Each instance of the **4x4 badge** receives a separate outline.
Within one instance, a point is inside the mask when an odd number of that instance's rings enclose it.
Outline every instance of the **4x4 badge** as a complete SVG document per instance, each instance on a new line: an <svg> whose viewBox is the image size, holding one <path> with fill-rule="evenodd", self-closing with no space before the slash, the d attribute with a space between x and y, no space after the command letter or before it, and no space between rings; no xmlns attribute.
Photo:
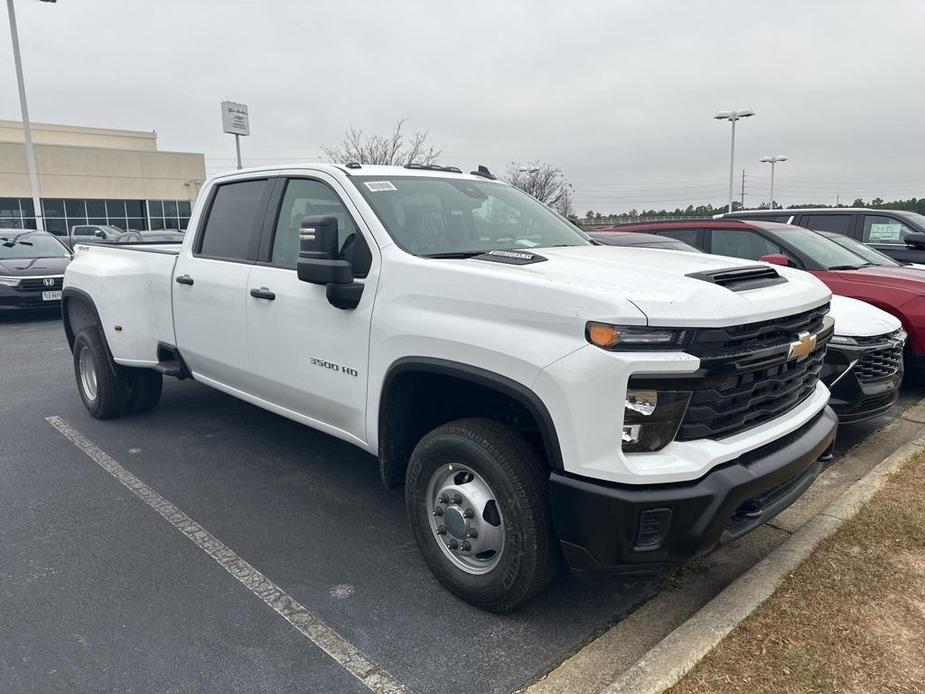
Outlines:
<svg viewBox="0 0 925 694"><path fill-rule="evenodd" d="M798 334L798 340L790 343L789 348L788 360L793 359L801 361L807 358L816 347L817 338L815 334L811 334L807 332Z"/></svg>

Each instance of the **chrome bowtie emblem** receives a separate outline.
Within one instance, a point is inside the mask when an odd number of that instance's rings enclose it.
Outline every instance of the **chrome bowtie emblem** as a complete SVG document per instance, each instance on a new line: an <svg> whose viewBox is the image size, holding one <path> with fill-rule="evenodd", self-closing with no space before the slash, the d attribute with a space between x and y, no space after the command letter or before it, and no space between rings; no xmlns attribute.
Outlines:
<svg viewBox="0 0 925 694"><path fill-rule="evenodd" d="M801 361L807 358L816 347L817 339L817 335L806 332L798 334L798 340L790 343L789 348L788 360L793 359Z"/></svg>
<svg viewBox="0 0 925 694"><path fill-rule="evenodd" d="M43 281L43 285L47 287L51 287L55 285L55 280L52 278L44 278Z"/></svg>

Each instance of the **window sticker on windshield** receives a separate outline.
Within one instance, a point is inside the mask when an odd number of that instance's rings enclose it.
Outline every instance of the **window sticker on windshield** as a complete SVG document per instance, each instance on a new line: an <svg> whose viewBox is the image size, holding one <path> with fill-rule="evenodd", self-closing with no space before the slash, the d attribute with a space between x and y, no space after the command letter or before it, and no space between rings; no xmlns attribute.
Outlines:
<svg viewBox="0 0 925 694"><path fill-rule="evenodd" d="M868 241L875 242L896 242L901 241L901 233L902 225L895 223L874 223L870 225Z"/></svg>
<svg viewBox="0 0 925 694"><path fill-rule="evenodd" d="M389 181L370 181L368 182L363 182L370 192L397 191L396 187Z"/></svg>

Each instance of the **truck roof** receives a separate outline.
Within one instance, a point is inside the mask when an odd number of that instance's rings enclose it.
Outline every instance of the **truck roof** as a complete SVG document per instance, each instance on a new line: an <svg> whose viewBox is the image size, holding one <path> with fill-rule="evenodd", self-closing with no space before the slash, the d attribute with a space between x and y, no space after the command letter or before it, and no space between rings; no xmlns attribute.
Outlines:
<svg viewBox="0 0 925 694"><path fill-rule="evenodd" d="M284 170L289 171L305 170L310 171L322 171L331 174L341 173L350 176L380 176L392 178L401 177L445 177L459 178L465 180L482 181L489 180L486 176L456 171L448 167L434 168L423 168L392 165L348 165L323 162L306 162L302 163L285 163L240 169L223 172L211 177L213 179L252 173L264 173Z"/></svg>

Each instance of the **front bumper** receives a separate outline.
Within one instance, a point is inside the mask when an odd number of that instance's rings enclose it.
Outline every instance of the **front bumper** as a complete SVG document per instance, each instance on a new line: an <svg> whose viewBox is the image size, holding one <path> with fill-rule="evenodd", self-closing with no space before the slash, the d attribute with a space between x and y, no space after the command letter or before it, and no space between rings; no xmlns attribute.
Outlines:
<svg viewBox="0 0 925 694"><path fill-rule="evenodd" d="M647 574L707 553L719 544L738 538L772 518L795 501L813 482L823 468L818 459L834 442L838 419L828 406L809 421L782 438L742 455L736 460L718 467L696 481L675 484L631 485L600 482L553 470L550 479L551 502L555 526L565 558L574 571L587 574L613 573Z"/></svg>
<svg viewBox="0 0 925 694"><path fill-rule="evenodd" d="M854 423L875 418L884 414L890 409L899 397L899 389L903 379L902 344L898 343L896 350L895 369L881 369L882 373L871 373L865 364L877 359L883 348L882 344L867 346L829 345L821 378L831 392L829 404L838 416L840 423Z"/></svg>
<svg viewBox="0 0 925 694"><path fill-rule="evenodd" d="M28 277L21 280L21 285L14 287L0 285L0 310L11 309L60 309L61 303L60 298L49 300L45 300L42 295L47 292L58 292L59 296L62 289L62 277L47 278L53 281L49 287L41 283L46 278L40 277L36 278Z"/></svg>

